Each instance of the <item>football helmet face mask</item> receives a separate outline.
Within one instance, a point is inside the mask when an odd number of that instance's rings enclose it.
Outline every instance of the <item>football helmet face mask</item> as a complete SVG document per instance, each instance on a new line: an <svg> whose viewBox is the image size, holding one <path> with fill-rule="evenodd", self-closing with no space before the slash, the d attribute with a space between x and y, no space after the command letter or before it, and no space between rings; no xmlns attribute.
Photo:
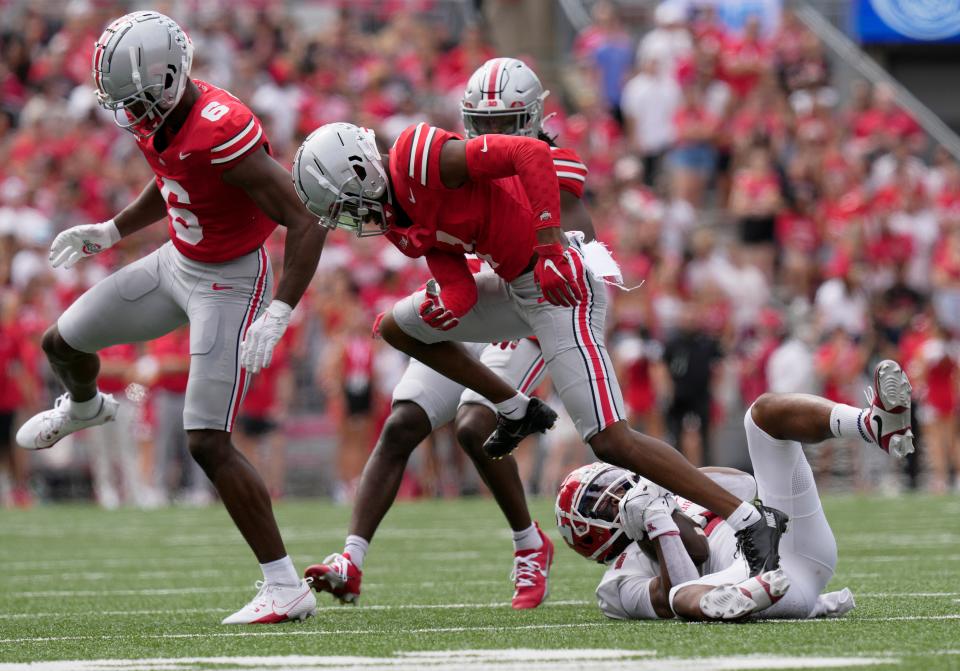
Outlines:
<svg viewBox="0 0 960 671"><path fill-rule="evenodd" d="M188 83L192 64L193 48L191 40L175 21L155 11L141 11L128 14L112 22L104 31L96 43L92 63L98 104L114 113L114 121L120 127L145 140L155 134L182 97Z"/></svg>
<svg viewBox="0 0 960 671"><path fill-rule="evenodd" d="M323 125L309 135L297 151L292 170L295 189L300 199L308 210L319 217L324 227L350 230L360 237L385 234L392 213L389 203L389 186L386 173L372 130L341 122Z"/></svg>
<svg viewBox="0 0 960 671"><path fill-rule="evenodd" d="M543 116L543 102L550 91L545 91L535 72L521 61L513 58L496 58L489 60L473 73L469 80L461 102L462 118L467 137L471 138L486 134L499 134L537 137L542 130Z"/></svg>
<svg viewBox="0 0 960 671"><path fill-rule="evenodd" d="M555 505L556 521L560 532L568 546L586 558L602 563L609 562L622 552L631 540L625 533L620 522L619 504L624 495L636 482L636 476L629 471L607 464L598 462L578 468L569 474L560 485Z"/></svg>

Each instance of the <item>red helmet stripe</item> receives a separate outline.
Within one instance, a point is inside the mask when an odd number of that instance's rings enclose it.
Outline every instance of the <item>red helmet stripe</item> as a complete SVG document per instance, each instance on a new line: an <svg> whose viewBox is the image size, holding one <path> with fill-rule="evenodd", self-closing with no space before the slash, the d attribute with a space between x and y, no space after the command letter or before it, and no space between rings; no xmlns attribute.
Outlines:
<svg viewBox="0 0 960 671"><path fill-rule="evenodd" d="M499 58L493 60L487 84L487 94L488 100L495 100L499 98L498 79L503 59Z"/></svg>

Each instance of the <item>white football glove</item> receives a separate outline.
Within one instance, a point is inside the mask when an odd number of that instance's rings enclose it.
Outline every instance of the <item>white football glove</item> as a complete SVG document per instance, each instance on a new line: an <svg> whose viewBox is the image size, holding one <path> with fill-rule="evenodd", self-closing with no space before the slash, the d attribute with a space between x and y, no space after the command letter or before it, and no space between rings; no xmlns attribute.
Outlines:
<svg viewBox="0 0 960 671"><path fill-rule="evenodd" d="M640 540L646 536L653 539L668 529L667 519L672 524L671 516L677 505L671 493L648 479L639 477L636 485L629 489L620 502L620 520L626 535L634 540ZM650 529L649 524L655 528Z"/></svg>
<svg viewBox="0 0 960 671"><path fill-rule="evenodd" d="M68 269L77 263L80 259L95 255L117 243L121 237L113 219L106 222L95 224L74 226L58 234L50 246L49 260L52 266L56 268L62 265Z"/></svg>
<svg viewBox="0 0 960 671"><path fill-rule="evenodd" d="M251 324L241 345L240 357L242 366L252 373L257 373L263 368L269 367L275 346L283 335L290 321L292 309L288 304L278 300L273 300L261 316Z"/></svg>

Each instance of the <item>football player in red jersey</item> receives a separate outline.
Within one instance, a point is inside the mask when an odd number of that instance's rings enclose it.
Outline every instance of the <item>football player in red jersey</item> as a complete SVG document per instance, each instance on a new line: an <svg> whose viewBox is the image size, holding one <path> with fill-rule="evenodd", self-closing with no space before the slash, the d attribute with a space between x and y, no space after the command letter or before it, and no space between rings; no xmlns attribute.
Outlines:
<svg viewBox="0 0 960 671"><path fill-rule="evenodd" d="M355 602L359 596L364 558L376 529L394 502L408 459L415 448L434 430L456 420L456 435L491 491L511 527L514 542L513 607L517 609L535 608L547 597L549 572L553 554L552 542L531 519L517 465L511 456L498 461L487 458L481 446L496 426L496 409L488 400L414 359L410 362L393 393L391 413L363 471L356 497L362 504L354 507L343 553L330 554L322 563L306 569L315 589L328 591L343 602ZM559 183L562 219L565 229L583 231L587 241L594 239L592 221L581 200L588 170L574 150L558 148L542 130L544 89L535 72L518 59L496 58L485 62L470 78L462 102L463 121L469 137L495 133L539 138L551 146L553 166ZM525 338L502 346L479 343L466 344L469 352L523 393L536 388L544 376L546 367L537 341ZM485 105L482 90L492 71L503 71L511 83L493 104Z"/></svg>
<svg viewBox="0 0 960 671"><path fill-rule="evenodd" d="M380 321L380 332L388 343L494 403L498 412L497 428L483 445L488 457L503 458L526 436L553 426L557 414L537 399L526 397L467 353L458 342L491 342L536 336L555 387L584 439L601 459L634 471L724 516L737 531L740 545L754 575L778 566L777 546L787 520L782 512L744 502L706 478L669 445L631 430L623 418L622 397L603 341L607 298L604 284L585 263L579 236L565 236L560 226L559 188L549 146L534 138L487 134L465 141L450 132L421 123L404 130L386 158L378 153L372 131L341 122L316 129L304 142L294 162L294 183L307 208L328 225L351 229L359 235L384 234L407 256L425 258L439 288L422 290L402 300ZM495 99L505 89L504 76L494 71L484 86L484 96ZM472 276L464 254L473 253L490 264L494 272Z"/></svg>
<svg viewBox="0 0 960 671"><path fill-rule="evenodd" d="M67 229L54 239L49 257L54 267L69 267L166 216L171 240L149 255L96 284L69 307L43 337L43 350L67 390L52 408L29 419L17 433L18 444L29 449L49 448L69 433L113 420L117 401L97 389L98 351L111 345L152 340L189 322L191 361L183 416L190 451L216 488L234 522L260 562L265 578L255 598L223 623L268 623L305 618L315 612L315 598L307 583L301 580L286 552L263 480L231 443L230 434L251 375L267 364L295 306L316 270L326 233L301 206L290 183L290 174L272 159L260 120L237 98L213 85L189 78L193 51L191 40L173 20L154 11L129 13L110 24L96 43L92 66L100 105L115 112L117 124L133 133L155 176L138 197L110 221ZM284 272L271 302L272 274L263 243L278 224L287 227Z"/></svg>

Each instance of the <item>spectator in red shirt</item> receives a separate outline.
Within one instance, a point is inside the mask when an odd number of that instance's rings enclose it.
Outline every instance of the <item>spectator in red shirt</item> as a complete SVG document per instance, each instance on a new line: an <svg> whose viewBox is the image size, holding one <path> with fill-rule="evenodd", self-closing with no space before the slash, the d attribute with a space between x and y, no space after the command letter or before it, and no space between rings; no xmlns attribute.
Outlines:
<svg viewBox="0 0 960 671"><path fill-rule="evenodd" d="M721 50L720 54L723 77L731 87L737 97L745 98L757 84L762 76L770 72L772 64L772 52L770 46L762 39L760 18L754 15L747 19L741 36L728 38Z"/></svg>
<svg viewBox="0 0 960 671"><path fill-rule="evenodd" d="M960 381L958 374L958 343L944 327L934 320L926 339L918 348L910 372L916 389L922 399L922 409L918 418L921 424L925 450L931 470L930 491L937 494L948 492L951 467L955 474L960 474L960 442L957 438L958 385Z"/></svg>
<svg viewBox="0 0 960 671"><path fill-rule="evenodd" d="M237 421L238 429L236 437L237 446L263 476L272 498L278 500L283 497L286 470L284 429L293 395L293 376L290 367L289 353L290 339L285 337L277 344L270 367L264 369L254 377L244 399Z"/></svg>
<svg viewBox="0 0 960 671"><path fill-rule="evenodd" d="M783 205L780 178L773 165L773 160L767 147L757 144L749 149L743 159L743 165L734 174L731 191L730 210L738 220L740 241L746 248L753 263L760 268L768 279L772 279L775 254L775 221Z"/></svg>
<svg viewBox="0 0 960 671"><path fill-rule="evenodd" d="M23 451L14 449L12 429L18 412L28 410L36 405L38 390L33 366L36 362L36 354L17 321L19 302L18 296L10 291L1 291L0 296L0 508L12 504L18 507L27 507L33 502L28 486L27 456Z"/></svg>
<svg viewBox="0 0 960 671"><path fill-rule="evenodd" d="M676 139L675 147L668 156L668 164L671 170L671 192L673 197L687 202L696 207L700 206L706 185L715 170L716 150L714 142L718 129L718 121L704 106L701 89L691 85L683 88L683 101L674 115L674 124Z"/></svg>
<svg viewBox="0 0 960 671"><path fill-rule="evenodd" d="M952 226L945 233L935 247L932 259L932 282L933 290L932 301L938 321L955 334L960 334L960 227Z"/></svg>

